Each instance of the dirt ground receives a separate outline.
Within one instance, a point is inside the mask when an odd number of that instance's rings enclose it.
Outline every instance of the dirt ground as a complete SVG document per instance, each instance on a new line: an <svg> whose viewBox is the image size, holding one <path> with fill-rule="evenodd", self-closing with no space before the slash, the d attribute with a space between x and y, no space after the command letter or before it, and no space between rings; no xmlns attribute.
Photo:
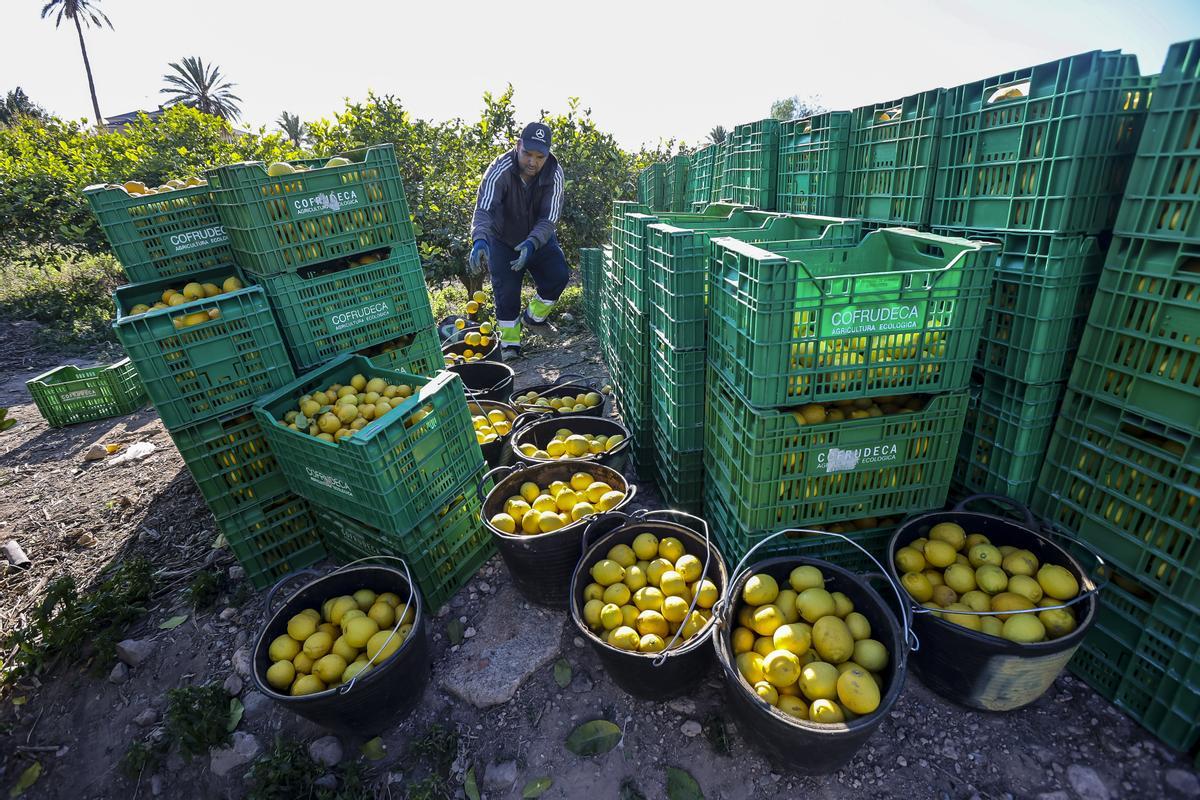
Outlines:
<svg viewBox="0 0 1200 800"><path fill-rule="evenodd" d="M929 692L911 673L899 702L848 767L825 777L798 777L750 749L724 714L722 683L716 669L692 696L663 704L636 701L616 688L565 615L537 614L517 596L497 556L430 623L434 673L416 710L382 735L385 757L368 762L359 754L363 738L341 738L341 762L361 761L378 798L467 797L462 784L469 770L486 798L520 797L527 782L544 777L552 781L542 798L668 798L667 769L674 766L691 774L707 798L787 797L1087 800L1200 796L1200 782L1189 761L1165 748L1078 680L1064 674L1038 703L1011 714L988 714L956 707ZM215 524L154 410L64 429L48 429L29 400L23 381L64 361L61 355L33 348L30 323L0 323L0 402L20 424L0 436L0 540L18 539L34 562L33 569L0 574L0 637L21 625L51 579L68 572L86 587L104 564L136 553L148 557L159 572L150 612L126 634L151 645L151 655L120 683L84 670L85 652L35 681L0 691L0 790L7 790L33 761L44 773L23 798L237 798L247 793L246 764L218 776L207 756L187 760L173 754L155 768L127 778L116 766L131 742L160 737L167 690L187 683L224 683L246 706L237 731L248 752L284 737L310 742L327 733L266 700L239 671L238 661L263 621L262 592L235 606L236 583L208 612L192 613L182 591L198 568L234 566L226 551L212 549ZM482 711L445 689L442 682L472 644L451 645L449 627L457 619L468 635L486 636L494 626L520 627L522 618L535 619L549 645L509 701ZM596 341L583 329L564 324L554 341L541 341L520 366L517 388L569 371L607 382ZM583 759L563 744L576 725L602 716L623 728L622 743L605 755ZM83 461L83 453L94 443L153 443L157 449L145 460L127 465ZM436 730L457 733L445 779L431 780L427 744ZM796 745L796 761L820 757L821 744ZM570 680L561 689L553 672L559 659L570 664ZM639 505L654 507L659 501L651 486L640 486ZM187 613L186 623L161 631L160 622Z"/></svg>

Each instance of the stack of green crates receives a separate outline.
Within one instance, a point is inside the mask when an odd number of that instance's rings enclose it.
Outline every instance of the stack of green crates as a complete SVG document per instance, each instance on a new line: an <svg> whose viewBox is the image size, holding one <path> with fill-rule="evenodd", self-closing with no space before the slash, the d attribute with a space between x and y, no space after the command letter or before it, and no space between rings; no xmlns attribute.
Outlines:
<svg viewBox="0 0 1200 800"><path fill-rule="evenodd" d="M664 175L664 182L666 194L665 210L676 212L690 211L691 207L688 201L688 186L690 163L690 158L684 154L680 154L671 158L666 164Z"/></svg>
<svg viewBox="0 0 1200 800"><path fill-rule="evenodd" d="M844 111L833 111L800 119L783 122L780 126L776 209L784 212L836 216L841 214L844 199L851 113Z"/></svg>
<svg viewBox="0 0 1200 800"><path fill-rule="evenodd" d="M945 501L967 404L967 387L979 336L995 246L902 230L880 230L853 246L796 248L795 242L750 244L730 239L716 240L709 308L709 361L712 371L706 387L705 450L710 518L730 520L715 531L727 557L738 558L772 530L836 520L864 520L864 530L880 519L938 507ZM875 397L884 415L866 413Z"/></svg>
<svg viewBox="0 0 1200 800"><path fill-rule="evenodd" d="M1156 86L1107 255L1035 495L1034 507L1052 526L1083 541L1106 560L1113 580L1101 594L1098 621L1072 660L1071 669L1169 745L1187 753L1200 742L1200 542L1200 342L1200 276L1195 267L1200 250L1200 197L1193 178L1197 149L1185 132L1200 130L1200 44L1199 40L1172 45Z"/></svg>
<svg viewBox="0 0 1200 800"><path fill-rule="evenodd" d="M1067 377L1104 257L1099 238L1110 230L1144 123L1154 77L1139 75L1135 56L1095 51L1008 73L945 90L932 218L935 232L999 241L1001 249L985 323L955 485L956 493L1000 493L1024 503L1030 502Z"/></svg>
<svg viewBox="0 0 1200 800"><path fill-rule="evenodd" d="M729 136L720 194L722 199L764 210L776 209L776 187L778 175L779 138L780 122L774 119L766 119L736 126Z"/></svg>
<svg viewBox="0 0 1200 800"><path fill-rule="evenodd" d="M702 211L712 200L712 191L715 160L719 145L711 144L691 153L684 211Z"/></svg>
<svg viewBox="0 0 1200 800"><path fill-rule="evenodd" d="M669 197L667 192L666 171L666 165L662 163L655 163L643 169L638 176L638 202L653 210L660 211L668 210Z"/></svg>
<svg viewBox="0 0 1200 800"><path fill-rule="evenodd" d="M713 156L712 167L711 193L709 199L711 203L724 202L724 172L728 160L729 144L727 139L715 145Z"/></svg>
<svg viewBox="0 0 1200 800"><path fill-rule="evenodd" d="M602 252L600 248L581 248L579 263L582 287L582 296L585 320L591 330L599 339L600 323L600 301L602 258Z"/></svg>

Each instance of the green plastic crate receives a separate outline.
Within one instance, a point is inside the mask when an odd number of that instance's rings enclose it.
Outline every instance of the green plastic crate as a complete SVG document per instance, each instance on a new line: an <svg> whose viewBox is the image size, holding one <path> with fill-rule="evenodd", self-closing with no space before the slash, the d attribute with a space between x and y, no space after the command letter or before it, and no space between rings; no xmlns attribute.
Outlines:
<svg viewBox="0 0 1200 800"><path fill-rule="evenodd" d="M697 150L691 154L685 200L685 210L701 210L712 201L712 189L715 157L718 149L717 145L711 144Z"/></svg>
<svg viewBox="0 0 1200 800"><path fill-rule="evenodd" d="M654 446L654 478L667 507L698 515L703 512L703 493L705 481L703 450L680 450L671 445L661 430L656 428L652 435Z"/></svg>
<svg viewBox="0 0 1200 800"><path fill-rule="evenodd" d="M814 247L857 244L860 239L860 224L854 220L804 215L782 215L769 212L737 211L727 219L680 221L679 226L666 223L654 223L647 227L645 262L649 285L649 304L651 321L673 345L681 349L706 348L707 293L713 250L711 240L718 237L731 237L748 242L789 242L789 247L795 249Z"/></svg>
<svg viewBox="0 0 1200 800"><path fill-rule="evenodd" d="M980 340L977 365L1020 382L1038 384L1066 380L1071 369L1074 354L1093 300L1095 288L1104 259L1104 251L1095 237L971 231L935 228L933 232L941 235L997 241L1001 247Z"/></svg>
<svg viewBox="0 0 1200 800"><path fill-rule="evenodd" d="M654 330L649 338L650 397L651 413L656 431L660 433L662 439L675 451L700 451L704 445L704 430L706 367L706 351L702 349L680 350L673 347L658 330Z"/></svg>
<svg viewBox="0 0 1200 800"><path fill-rule="evenodd" d="M847 170L851 112L833 111L801 119L791 120L781 123L779 131L779 152L776 209L788 213L840 216L843 208Z"/></svg>
<svg viewBox="0 0 1200 800"><path fill-rule="evenodd" d="M655 163L643 169L638 176L638 202L653 210L667 210L666 183L666 165L662 163Z"/></svg>
<svg viewBox="0 0 1200 800"><path fill-rule="evenodd" d="M797 533L778 537L755 552L755 558L777 555L800 555L822 559L855 572L864 573L878 573L879 568L859 550L844 540L836 537ZM782 528L767 530L749 530L738 523L710 480L704 491L704 506L705 516L718 547L728 564L735 565L756 545ZM814 523L803 527L810 530L835 531L847 536L882 562L887 556L890 539L900 518L861 518L852 522Z"/></svg>
<svg viewBox="0 0 1200 800"><path fill-rule="evenodd" d="M733 388L720 379L709 379L705 447L707 472L741 524L750 530L833 520L908 513L942 507L952 475L968 400L966 392L935 395L921 412L811 425L797 422L798 410L757 410L741 402Z"/></svg>
<svg viewBox="0 0 1200 800"><path fill-rule="evenodd" d="M579 258L579 269L582 286L583 310L585 320L592 332L597 333L599 328L600 288L602 253L601 248L581 248Z"/></svg>
<svg viewBox="0 0 1200 800"><path fill-rule="evenodd" d="M111 365L83 368L70 365L61 366L26 381L26 386L37 408L50 427L61 427L131 413L146 403L146 392L130 359L126 358Z"/></svg>
<svg viewBox="0 0 1200 800"><path fill-rule="evenodd" d="M719 203L725 201L724 173L728 162L729 143L727 139L716 145L713 158L713 166L712 191L710 199L710 203Z"/></svg>
<svg viewBox="0 0 1200 800"><path fill-rule="evenodd" d="M342 155L353 163L338 167L315 167L307 171L273 178L267 175L267 166L261 162L245 162L215 168L205 172L213 192L213 202L230 237L235 259L247 272L259 276L270 276L414 240L414 232L393 146L389 142Z"/></svg>
<svg viewBox="0 0 1200 800"><path fill-rule="evenodd" d="M305 500L287 491L261 500L255 504L235 513L217 520L217 526L254 588L262 590L269 587L291 572L309 567L323 559L326 553L311 505Z"/></svg>
<svg viewBox="0 0 1200 800"><path fill-rule="evenodd" d="M439 337L432 327L413 334L407 334L386 342L356 351L356 354L369 358L375 366L390 370L410 373L425 377L432 377L445 367Z"/></svg>
<svg viewBox="0 0 1200 800"><path fill-rule="evenodd" d="M103 184L90 186L84 191L94 214L130 282L139 283L186 274L234 262L230 239L211 200L211 189L205 185L145 196L130 195L122 188L111 188Z"/></svg>
<svg viewBox="0 0 1200 800"><path fill-rule="evenodd" d="M403 528L417 523L482 466L482 455L477 444L459 375L444 371L431 378L380 368L362 356L343 355L259 400L254 406L254 415L263 424L273 451L279 460L293 492L374 527ZM354 374L383 378L393 384L419 387L411 398L350 436L334 444L277 424L277 420L295 407L298 397L336 383L347 385Z"/></svg>
<svg viewBox="0 0 1200 800"><path fill-rule="evenodd" d="M627 303L622 302L621 333L616 349L616 371L623 418L631 428L649 431L652 420L652 410L650 404L649 345L652 333L646 316L635 309Z"/></svg>
<svg viewBox="0 0 1200 800"><path fill-rule="evenodd" d="M439 609L470 580L495 551L493 535L484 526L480 517L482 503L476 494L477 475L460 486L454 496L413 526L397 530L373 528L336 512L319 506L314 510L323 532L325 544L334 560L345 563L382 555L403 558L407 564L428 608L432 611Z"/></svg>
<svg viewBox="0 0 1200 800"><path fill-rule="evenodd" d="M667 209L676 212L690 211L690 205L687 201L688 175L690 164L689 156L682 153L671 158L666 164L664 177L667 199Z"/></svg>
<svg viewBox="0 0 1200 800"><path fill-rule="evenodd" d="M301 371L321 364L339 353L354 352L434 325L423 269L414 243L408 243L392 248L390 255L377 262L361 266L345 265L332 270L328 264L318 270L304 270L260 278L295 366Z"/></svg>
<svg viewBox="0 0 1200 800"><path fill-rule="evenodd" d="M258 419L247 409L218 419L210 420L185 428L171 431L171 436L207 504L218 520L254 506L264 499L288 492L288 484Z"/></svg>
<svg viewBox="0 0 1200 800"><path fill-rule="evenodd" d="M1017 231L1052 231L1064 234L1095 234L1112 228L1144 122L1153 80L1139 77L1136 55L1093 51L947 89L942 99L943 117L931 224L937 226Z"/></svg>
<svg viewBox="0 0 1200 800"><path fill-rule="evenodd" d="M238 410L294 378L293 369L263 288L254 286L168 308L130 316L129 310L138 304L153 305L168 287L179 288L184 281L178 277L119 287L113 295L117 316L113 326L117 338L136 368L148 394L168 430L182 428ZM244 278L237 268L230 266L185 275L190 281L222 283L228 277ZM191 325L184 321L189 317L201 319L212 312L219 316Z"/></svg>
<svg viewBox="0 0 1200 800"><path fill-rule="evenodd" d="M1142 236L1181 243L1194 243L1200 239L1200 183L1197 179L1197 158L1195 133L1200 125L1200 38L1171 45L1156 87L1137 154L1134 160L1114 229L1119 235Z"/></svg>
<svg viewBox="0 0 1200 800"><path fill-rule="evenodd" d="M1045 459L1046 449L1057 418L1057 411L1066 383L1024 384L984 370L974 376L955 472L955 482L969 494L984 493L1004 495L1025 504L1029 504Z"/></svg>
<svg viewBox="0 0 1200 800"><path fill-rule="evenodd" d="M1128 409L1070 391L1064 398L1034 498L1033 508L1053 525L1076 536L1135 579L1176 600L1200 608L1200 458L1200 440L1194 428L1170 428Z"/></svg>
<svg viewBox="0 0 1200 800"><path fill-rule="evenodd" d="M774 210L776 206L776 187L778 176L779 136L779 120L765 119L736 126L729 135L721 189L722 198L764 210Z"/></svg>
<svg viewBox="0 0 1200 800"><path fill-rule="evenodd" d="M717 240L709 315L709 358L719 372L750 405L766 408L832 400L918 392L939 393L966 388L976 353L997 247L994 243L969 242L894 228L869 233L858 246L780 251L771 243L757 246L728 239Z"/></svg>
<svg viewBox="0 0 1200 800"><path fill-rule="evenodd" d="M865 106L852 110L844 215L876 223L924 228L929 223L942 118L943 89L938 88L892 101Z"/></svg>
<svg viewBox="0 0 1200 800"><path fill-rule="evenodd" d="M1200 256L1200 245L1136 238L1116 237L1110 249L1069 381L1072 388L1132 409L1165 423L1194 431L1200 428L1200 274L1195 267Z"/></svg>
<svg viewBox="0 0 1200 800"><path fill-rule="evenodd" d="M1147 592L1135 583L1120 580L1109 583L1101 592L1096 621L1069 664L1074 673L1166 744L1187 753L1200 741L1200 613L1166 597Z"/></svg>

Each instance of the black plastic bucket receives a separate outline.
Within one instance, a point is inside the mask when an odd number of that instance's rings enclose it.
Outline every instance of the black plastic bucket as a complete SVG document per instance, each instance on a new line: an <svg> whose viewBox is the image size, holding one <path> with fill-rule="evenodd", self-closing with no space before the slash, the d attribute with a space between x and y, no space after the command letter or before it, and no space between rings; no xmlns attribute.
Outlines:
<svg viewBox="0 0 1200 800"><path fill-rule="evenodd" d="M501 362L487 360L448 366L446 369L461 376L468 399L496 401L512 405L509 401L515 377L514 369Z"/></svg>
<svg viewBox="0 0 1200 800"><path fill-rule="evenodd" d="M480 445L486 462L492 467L500 466L504 461L507 454L507 444L515 433L521 421L521 416L508 404L496 401L468 399L468 408L472 416L482 416L487 417L489 412L493 410L501 410L512 427L508 433L500 437L496 441Z"/></svg>
<svg viewBox="0 0 1200 800"><path fill-rule="evenodd" d="M275 595L284 583L306 574L317 575L313 569L287 575L269 591L266 606L269 618L258 634L253 653L253 680L258 690L285 708L325 728L343 735L358 736L379 733L392 725L397 717L410 710L419 700L429 679L432 666L429 649L426 617L419 591L409 591L413 584L406 564L403 571L376 564L361 564L346 566L328 575L309 581L296 591L276 610L272 610ZM271 640L287 631L288 620L305 608L320 608L328 598L352 593L361 588L394 593L416 610L411 633L391 657L344 685L311 695L295 696L278 692L265 681L265 674L271 663L268 654Z"/></svg>
<svg viewBox="0 0 1200 800"><path fill-rule="evenodd" d="M567 607L570 579L582 552L582 531L594 517L585 518L554 531L538 534L504 533L489 522L494 515L502 512L505 501L511 496L518 495L521 484L529 480L543 487L557 480L569 481L574 472L584 472L626 494L624 498L612 511L622 508L630 502L636 493L636 487L615 470L595 462L577 461L557 461L534 466L521 464L499 467L481 477L477 491L482 498L481 519L495 539L497 546L518 590L528 599L538 604L561 609ZM482 489L489 480L495 480L495 487L484 497Z"/></svg>
<svg viewBox="0 0 1200 800"><path fill-rule="evenodd" d="M457 323L460 319L466 327L474 324L463 315L450 315L438 322L437 327L439 338L442 342L452 341L456 333L463 329L457 328Z"/></svg>
<svg viewBox="0 0 1200 800"><path fill-rule="evenodd" d="M607 417L586 417L575 414L569 422L561 419L561 415L543 412L529 412L526 422L513 434L510 445L514 458L522 463L531 464L558 463L557 459L544 459L523 455L518 448L522 443L530 443L541 449L545 448L559 428L568 427L573 433L609 436L619 434L626 438L613 450L598 454L588 454L572 460L592 461L606 465L623 473L628 462L628 454L631 442L630 433L624 425Z"/></svg>
<svg viewBox="0 0 1200 800"><path fill-rule="evenodd" d="M901 693L907 674L908 636L896 619L904 616L904 607L893 608L901 601L902 591L892 584L891 590L895 595L889 603L861 576L827 561L797 554L782 554L749 561L756 551L774 537L769 537L749 551L735 572L724 602L718 606L718 631L714 641L718 661L722 669L729 711L743 736L779 768L806 775L822 775L836 771L849 762L885 719ZM802 565L813 565L822 571L828 591L841 591L853 601L855 610L867 617L873 637L889 650L888 664L882 673L886 689L881 695L879 708L867 715L839 724L816 723L790 716L760 699L742 677L736 666L731 641L732 631L737 627L736 614L745 585L753 574L768 573L785 588L792 569ZM812 532L813 534L852 540L839 534ZM884 575L879 578L890 583Z"/></svg>
<svg viewBox="0 0 1200 800"><path fill-rule="evenodd" d="M555 414L559 418L577 418L583 416L602 417L606 415L610 400L601 390L578 374L563 374L556 382L548 384L537 384L513 393L507 400L517 409L523 411L544 411ZM531 391L548 400L558 397L571 396L593 392L600 395L602 401L598 406L577 412L558 413L546 407L520 403L517 398Z"/></svg>
<svg viewBox="0 0 1200 800"><path fill-rule="evenodd" d="M468 328L458 332L452 339L442 345L442 355L455 354L462 356L468 348L482 355L481 361L500 361L500 344L499 337L494 337L486 349L480 350L479 346L471 346L462 341L462 336L473 330L477 332L478 328L472 329ZM463 362L467 364L476 362Z"/></svg>
<svg viewBox="0 0 1200 800"><path fill-rule="evenodd" d="M1072 633L1058 639L1030 644L1016 643L963 627L934 616L906 595L914 616L913 625L922 645L913 657L914 671L931 690L956 703L979 710L1004 711L1018 709L1035 701L1047 690L1071 658L1095 620L1098 588L1071 553L1034 530L1037 525L1031 512L1010 499L986 494L965 499L951 510L926 513L904 522L892 536L887 553L887 567L893 580L900 581L893 556L898 549L927 534L934 525L945 522L959 524L968 534L979 533L988 537L996 546L1007 545L1030 550L1043 563L1055 563L1068 569L1077 578L1081 592L1070 604L1074 606L1078 625ZM1006 502L1022 508L1027 522L1023 525L1007 517L964 510L968 503L983 498ZM1028 612L1005 613L1036 613L1046 609L1038 608Z"/></svg>
<svg viewBox="0 0 1200 800"><path fill-rule="evenodd" d="M709 538L707 524L697 517L675 510L643 511L631 515L610 514L600 518L586 530L584 551L573 573L570 585L570 614L580 633L591 645L614 683L630 695L649 700L664 700L687 693L703 679L712 663L713 653L710 640L716 628L715 616L696 634L681 645L659 653L645 653L622 650L607 643L589 628L583 618L584 590L592 580L590 570L595 563L605 558L610 549L619 544L630 545L639 534L649 531L661 539L670 536L679 539L687 552L698 556L705 552L703 577L717 585L720 596L724 598L729 582L725 563L719 551ZM672 518L686 521L695 527L665 520ZM696 608L694 600L688 614Z"/></svg>

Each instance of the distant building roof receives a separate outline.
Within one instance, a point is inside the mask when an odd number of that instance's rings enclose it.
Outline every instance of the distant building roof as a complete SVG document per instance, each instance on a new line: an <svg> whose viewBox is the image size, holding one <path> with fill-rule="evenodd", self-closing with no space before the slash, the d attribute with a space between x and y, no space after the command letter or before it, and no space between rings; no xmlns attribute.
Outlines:
<svg viewBox="0 0 1200 800"><path fill-rule="evenodd" d="M161 116L165 111L161 105L158 109L151 111L137 110L105 118L106 126L118 126L127 125L136 121L139 115L143 114L147 115L150 119L155 119Z"/></svg>

